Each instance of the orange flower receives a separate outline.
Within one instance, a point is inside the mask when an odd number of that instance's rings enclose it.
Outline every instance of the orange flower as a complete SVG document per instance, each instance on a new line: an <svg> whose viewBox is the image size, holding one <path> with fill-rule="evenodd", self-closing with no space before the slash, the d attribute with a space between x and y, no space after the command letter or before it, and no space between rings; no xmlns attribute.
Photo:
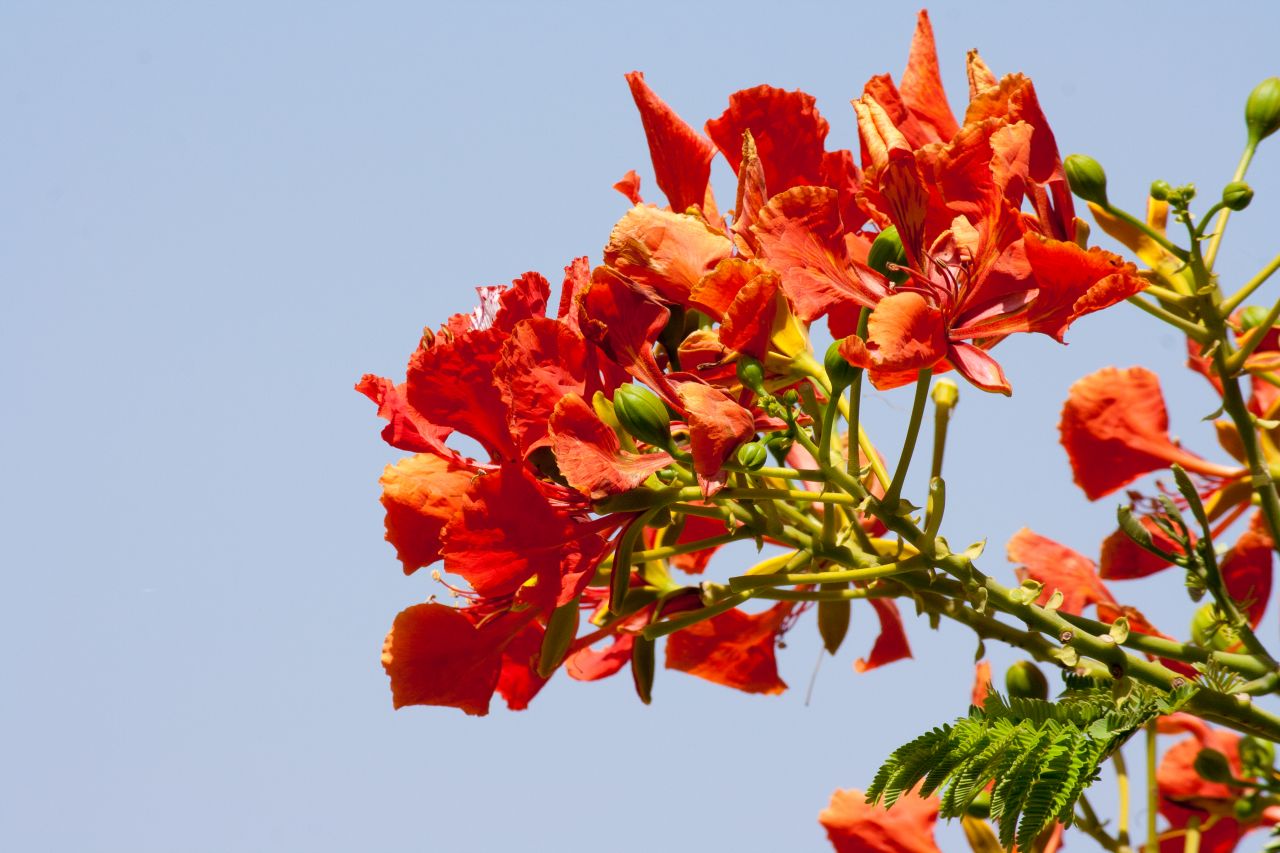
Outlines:
<svg viewBox="0 0 1280 853"><path fill-rule="evenodd" d="M828 807L818 817L837 853L942 853L933 838L940 802L937 796L922 798L913 792L904 793L890 809L867 804L864 793L856 789L835 791Z"/></svg>

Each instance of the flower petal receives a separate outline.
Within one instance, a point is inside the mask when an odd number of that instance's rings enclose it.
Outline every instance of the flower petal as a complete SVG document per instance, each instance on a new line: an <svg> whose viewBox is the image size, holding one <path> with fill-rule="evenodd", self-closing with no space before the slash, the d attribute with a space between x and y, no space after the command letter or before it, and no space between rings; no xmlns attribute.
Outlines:
<svg viewBox="0 0 1280 853"><path fill-rule="evenodd" d="M666 648L666 667L694 675L715 683L752 693L771 695L783 692L787 686L778 675L775 652L779 631L794 605L789 602L782 602L759 614L746 614L736 608L678 631L669 637Z"/></svg>
<svg viewBox="0 0 1280 853"><path fill-rule="evenodd" d="M613 429L603 422L588 403L576 394L569 393L556 405L549 422L552 447L561 473L570 485L592 498L599 499L635 488L656 471L671 463L672 457L664 451L640 454L624 451Z"/></svg>
<svg viewBox="0 0 1280 853"><path fill-rule="evenodd" d="M647 86L642 72L635 71L625 75L642 120L658 185L666 196L673 211L683 213L691 207L703 205L707 194L711 163L715 150L711 143L685 122Z"/></svg>
<svg viewBox="0 0 1280 853"><path fill-rule="evenodd" d="M1085 607L1105 602L1114 603L1114 598L1104 585L1093 562L1077 552L1023 527L1010 540L1007 547L1008 560L1022 566L1017 573L1021 580L1031 579L1042 583L1044 587L1037 603L1044 605L1055 590L1063 592L1064 598L1060 608L1063 612L1080 615Z"/></svg>
<svg viewBox="0 0 1280 853"><path fill-rule="evenodd" d="M862 790L836 790L826 809L818 816L836 853L941 853L933 837L938 816L940 801L936 795L923 799L914 791L903 793L891 808L868 804Z"/></svg>
<svg viewBox="0 0 1280 853"><path fill-rule="evenodd" d="M730 255L733 245L729 238L713 229L696 217L637 204L614 227L604 251L605 264L635 282L652 288L666 300L682 305L687 304L691 289L722 260Z"/></svg>
<svg viewBox="0 0 1280 853"><path fill-rule="evenodd" d="M908 641L903 626L901 615L895 602L889 599L875 598L868 600L875 611L880 624L880 631L867 658L855 660L853 667L856 673L864 673L892 662L912 656Z"/></svg>
<svg viewBox="0 0 1280 853"><path fill-rule="evenodd" d="M1072 385L1059 424L1061 442L1069 457L1075 480L1090 500L1095 500L1116 490L1145 474L1178 463L1188 470L1208 475L1231 476L1234 471L1207 462L1176 445L1168 435L1168 417L1156 374L1141 367L1120 370L1108 367L1087 376Z"/></svg>
<svg viewBox="0 0 1280 853"><path fill-rule="evenodd" d="M825 139L830 125L817 112L815 98L803 92L783 90L764 85L731 94L729 106L721 116L706 123L706 131L737 174L741 165L744 133L750 131L764 171L765 184L770 195L774 195L797 186L816 186L822 184L822 165Z"/></svg>
<svg viewBox="0 0 1280 853"><path fill-rule="evenodd" d="M394 708L410 705L439 705L459 708L469 715L483 716L488 713L490 699L497 685L501 669L500 650L502 637L491 628L478 628L460 611L442 604L428 603L411 606L398 614L384 643L381 663L390 678Z"/></svg>
<svg viewBox="0 0 1280 853"><path fill-rule="evenodd" d="M722 391L698 381L687 381L674 384L688 423L694 470L705 494L710 495L723 485L723 465L740 445L750 440L755 434L755 420L751 413Z"/></svg>
<svg viewBox="0 0 1280 853"><path fill-rule="evenodd" d="M394 546L407 575L441 559L442 535L445 526L460 507L476 472L453 461L430 453L422 453L404 458L386 468L380 481L383 488L382 503L386 511L386 540Z"/></svg>

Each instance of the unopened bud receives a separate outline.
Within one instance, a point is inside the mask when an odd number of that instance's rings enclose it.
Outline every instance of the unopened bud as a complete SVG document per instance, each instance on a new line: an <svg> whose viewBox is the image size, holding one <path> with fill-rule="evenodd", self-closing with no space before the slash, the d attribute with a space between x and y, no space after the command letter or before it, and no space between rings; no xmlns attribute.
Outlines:
<svg viewBox="0 0 1280 853"><path fill-rule="evenodd" d="M649 444L660 447L667 447L671 444L670 417L665 406L657 396L639 385L629 384L619 387L613 398L615 415L623 428L634 437Z"/></svg>
<svg viewBox="0 0 1280 853"><path fill-rule="evenodd" d="M799 401L799 393L794 388L788 390L782 395L781 399L784 405L790 408L796 406Z"/></svg>
<svg viewBox="0 0 1280 853"><path fill-rule="evenodd" d="M1148 194L1157 201L1167 201L1172 191L1172 187L1166 180L1157 180L1152 183Z"/></svg>
<svg viewBox="0 0 1280 853"><path fill-rule="evenodd" d="M833 393L852 384L858 372L857 368L850 364L840 352L840 341L836 340L828 347L824 359L824 367L832 385Z"/></svg>
<svg viewBox="0 0 1280 853"><path fill-rule="evenodd" d="M953 380L942 378L937 380L932 391L932 399L935 405L940 408L950 409L955 407L958 401L958 386Z"/></svg>
<svg viewBox="0 0 1280 853"><path fill-rule="evenodd" d="M1249 140L1254 144L1270 135L1280 128L1280 78L1272 77L1263 81L1254 88L1248 97L1245 108L1245 117Z"/></svg>
<svg viewBox="0 0 1280 853"><path fill-rule="evenodd" d="M748 469L757 470L763 467L768 460L768 451L764 444L757 442L750 442L741 446L737 453L738 462Z"/></svg>
<svg viewBox="0 0 1280 853"><path fill-rule="evenodd" d="M819 601L817 618L819 631L825 649L830 655L835 655L847 634L851 619L851 602L847 600Z"/></svg>
<svg viewBox="0 0 1280 853"><path fill-rule="evenodd" d="M1235 181L1228 184L1224 188L1222 196L1222 203L1228 210L1237 211L1245 209L1251 203L1254 193L1250 186L1242 181Z"/></svg>
<svg viewBox="0 0 1280 853"><path fill-rule="evenodd" d="M634 684L637 694L643 703L647 705L651 703L655 669L655 642L637 633L634 639L631 660L631 668Z"/></svg>
<svg viewBox="0 0 1280 853"><path fill-rule="evenodd" d="M1196 773L1205 779L1212 782L1227 783L1232 777L1232 772L1229 761L1222 752L1212 749L1201 749L1197 755L1193 764Z"/></svg>
<svg viewBox="0 0 1280 853"><path fill-rule="evenodd" d="M879 233L873 242L868 254L867 266L898 284L907 278L906 271L891 269L890 264L901 266L906 264L905 251L896 227L890 226Z"/></svg>
<svg viewBox="0 0 1280 853"><path fill-rule="evenodd" d="M1016 698L1044 700L1048 698L1049 689L1047 680L1043 674L1033 662L1023 660L1015 663L1006 671L1005 678L1006 691L1010 697Z"/></svg>
<svg viewBox="0 0 1280 853"><path fill-rule="evenodd" d="M1241 311L1240 322L1242 330L1249 331L1262 325L1268 315L1268 310L1261 306L1253 305L1247 307Z"/></svg>
<svg viewBox="0 0 1280 853"><path fill-rule="evenodd" d="M1086 155L1074 154L1067 157L1063 164L1070 188L1074 194L1086 201L1092 202L1106 208L1108 204L1106 192L1106 175L1100 164L1096 160Z"/></svg>
<svg viewBox="0 0 1280 853"><path fill-rule="evenodd" d="M759 394L765 394L763 365L755 358L744 354L739 356L736 368L737 377L743 386Z"/></svg>
<svg viewBox="0 0 1280 853"><path fill-rule="evenodd" d="M1234 816L1239 823L1244 824L1255 823L1260 819L1265 808L1265 803L1259 798L1255 796L1237 799L1232 806Z"/></svg>

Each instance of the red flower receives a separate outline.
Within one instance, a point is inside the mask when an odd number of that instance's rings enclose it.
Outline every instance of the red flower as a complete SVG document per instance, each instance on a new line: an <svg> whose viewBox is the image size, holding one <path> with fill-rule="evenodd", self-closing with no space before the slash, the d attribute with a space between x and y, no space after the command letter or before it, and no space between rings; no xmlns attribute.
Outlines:
<svg viewBox="0 0 1280 853"><path fill-rule="evenodd" d="M913 792L904 793L891 808L868 804L862 791L851 789L835 791L828 807L818 816L836 853L942 853L933 838L940 802L937 796L922 798Z"/></svg>
<svg viewBox="0 0 1280 853"><path fill-rule="evenodd" d="M1214 749L1226 756L1234 776L1239 777L1242 771L1238 751L1239 736L1229 732L1211 729L1201 721L1180 714L1161 725L1162 732L1180 727L1191 731L1193 736L1176 744L1165 753L1158 768L1159 811L1169 822L1173 831L1185 828L1194 817L1203 829L1199 849L1204 853L1231 853L1246 834L1260 826L1274 824L1277 818L1273 809L1266 810L1258 821L1242 824L1235 818L1233 806L1242 794L1241 788L1203 779L1194 769L1195 758L1202 749ZM1180 834L1162 839L1160 846L1162 853L1182 853L1185 838Z"/></svg>
<svg viewBox="0 0 1280 853"><path fill-rule="evenodd" d="M540 648L542 632L538 625L529 623L532 613L523 616L514 614L479 623L472 608L457 609L436 603L414 605L399 613L383 645L382 663L390 678L395 708L422 704L458 707L470 715L487 715L492 694L500 688L513 708L523 708L544 682L531 670L529 650Z"/></svg>
<svg viewBox="0 0 1280 853"><path fill-rule="evenodd" d="M1167 413L1157 376L1144 368L1134 367L1123 371L1109 366L1072 384L1059 424L1062 444L1066 450L1077 482L1090 500L1095 500L1116 490L1147 473L1178 464L1187 470L1207 477L1229 479L1241 476L1242 470L1211 463L1180 447L1169 437Z"/></svg>
<svg viewBox="0 0 1280 853"><path fill-rule="evenodd" d="M662 451L640 454L624 451L614 430L602 421L585 401L575 394L569 394L556 405L549 421L553 451L557 459L559 471L570 485L592 498L602 498L635 488L656 471L671 463L673 457Z"/></svg>
<svg viewBox="0 0 1280 853"><path fill-rule="evenodd" d="M669 637L666 648L666 668L692 674L713 682L751 693L776 694L783 692L787 686L778 675L775 653L775 647L784 624L795 605L789 602L781 602L762 613L749 615L735 609L682 629Z"/></svg>

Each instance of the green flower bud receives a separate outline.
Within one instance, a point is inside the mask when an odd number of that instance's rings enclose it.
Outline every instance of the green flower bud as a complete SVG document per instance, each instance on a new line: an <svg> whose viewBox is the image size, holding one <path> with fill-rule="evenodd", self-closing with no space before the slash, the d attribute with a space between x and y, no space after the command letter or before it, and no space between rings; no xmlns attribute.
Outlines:
<svg viewBox="0 0 1280 853"><path fill-rule="evenodd" d="M749 355L740 355L736 367L737 377L743 386L759 394L764 394L764 372L763 367L759 361Z"/></svg>
<svg viewBox="0 0 1280 853"><path fill-rule="evenodd" d="M1228 783L1232 777L1232 770L1228 759L1222 752L1212 749L1202 749L1196 756L1193 766L1198 775L1211 782Z"/></svg>
<svg viewBox="0 0 1280 853"><path fill-rule="evenodd" d="M1046 678L1036 665L1030 661L1023 660L1015 663L1006 671L1005 678L1006 691L1011 698L1036 699L1044 700L1048 698L1049 690Z"/></svg>
<svg viewBox="0 0 1280 853"><path fill-rule="evenodd" d="M1280 129L1280 78L1272 77L1263 81L1254 88L1248 97L1245 108L1245 117L1249 140L1253 145Z"/></svg>
<svg viewBox="0 0 1280 853"><path fill-rule="evenodd" d="M839 349L841 341L837 340L828 347L824 359L824 367L833 387L833 393L852 384L859 370L849 363L841 353Z"/></svg>
<svg viewBox="0 0 1280 853"><path fill-rule="evenodd" d="M1275 757L1275 746L1271 742L1252 736L1246 735L1239 741L1238 748L1242 765L1251 770L1268 770L1274 765Z"/></svg>
<svg viewBox="0 0 1280 853"><path fill-rule="evenodd" d="M1233 813L1237 821L1243 824L1253 823L1260 819L1265 807L1262 801L1256 796L1237 799L1233 804Z"/></svg>
<svg viewBox="0 0 1280 853"><path fill-rule="evenodd" d="M989 817L991 805L991 797L990 792L983 790L978 793L970 802L967 808L967 814L973 817L983 819Z"/></svg>
<svg viewBox="0 0 1280 853"><path fill-rule="evenodd" d="M1152 183L1148 194L1153 198L1159 201L1167 201L1172 191L1172 187L1167 181L1161 180L1157 180Z"/></svg>
<svg viewBox="0 0 1280 853"><path fill-rule="evenodd" d="M621 387L616 391L613 398L615 415L622 426L629 434L640 440L652 445L665 448L671 444L670 417L665 406L657 396L639 385L629 384Z"/></svg>
<svg viewBox="0 0 1280 853"><path fill-rule="evenodd" d="M817 618L819 631L825 649L830 655L835 655L847 634L851 619L851 602L847 600L834 600L830 601L819 601L817 609ZM834 584L832 585L823 585L823 589L830 588L835 589L844 588L846 584Z"/></svg>
<svg viewBox="0 0 1280 853"><path fill-rule="evenodd" d="M781 460L785 459L791 448L793 443L793 439L787 435L777 434L767 440L766 445L770 451L774 453L775 457Z"/></svg>
<svg viewBox="0 0 1280 853"><path fill-rule="evenodd" d="M1223 188L1222 201L1224 206L1229 210L1238 211L1245 209L1251 203L1254 193L1250 186L1242 181L1236 181L1228 184Z"/></svg>
<svg viewBox="0 0 1280 853"><path fill-rule="evenodd" d="M768 460L768 450L765 445L759 442L751 442L741 446L737 453L738 462L750 470L759 470Z"/></svg>
<svg viewBox="0 0 1280 853"><path fill-rule="evenodd" d="M576 635L579 624L579 598L575 599L556 608L548 620L541 648L537 670L541 678L549 678L560 665Z"/></svg>
<svg viewBox="0 0 1280 853"><path fill-rule="evenodd" d="M955 407L958 401L958 388L955 382L946 378L940 378L935 384L931 394L934 404L939 408L951 409Z"/></svg>
<svg viewBox="0 0 1280 853"><path fill-rule="evenodd" d="M781 398L783 404L789 408L796 406L799 401L799 393L794 388L786 391Z"/></svg>
<svg viewBox="0 0 1280 853"><path fill-rule="evenodd" d="M1233 630L1223 622L1222 618L1215 605L1206 603L1196 611L1191 624L1191 635L1194 642L1201 647L1217 651L1229 651L1236 643L1238 638Z"/></svg>
<svg viewBox="0 0 1280 853"><path fill-rule="evenodd" d="M637 634L633 643L631 661L631 668L634 684L637 694L643 703L647 705L651 703L655 669L655 642Z"/></svg>
<svg viewBox="0 0 1280 853"><path fill-rule="evenodd" d="M889 264L904 266L906 262L905 251L896 227L890 226L879 233L873 242L868 254L867 266L885 276L896 283L901 283L909 276L905 271L890 269Z"/></svg>
<svg viewBox="0 0 1280 853"><path fill-rule="evenodd" d="M1256 328L1264 322L1269 311L1262 306L1255 305L1251 305L1242 310L1240 319L1242 330L1247 331Z"/></svg>
<svg viewBox="0 0 1280 853"><path fill-rule="evenodd" d="M1086 201L1096 203L1104 208L1108 206L1106 191L1106 175L1100 164L1096 160L1086 155L1074 154L1067 157L1063 164L1070 188L1074 194Z"/></svg>

